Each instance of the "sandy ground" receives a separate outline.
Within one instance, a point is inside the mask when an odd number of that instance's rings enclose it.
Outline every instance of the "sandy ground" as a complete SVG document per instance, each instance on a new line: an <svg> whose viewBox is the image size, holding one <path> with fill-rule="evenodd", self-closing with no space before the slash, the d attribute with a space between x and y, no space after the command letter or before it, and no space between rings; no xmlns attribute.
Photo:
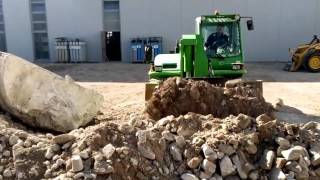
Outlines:
<svg viewBox="0 0 320 180"><path fill-rule="evenodd" d="M254 63L252 64L248 64L248 73L246 77L249 78L262 79L264 82L264 96L266 100L272 103L276 102L278 98L283 99L285 105L277 114L278 118L290 122L301 122L316 121L320 122L320 73L310 73L303 70L296 72L286 72L282 70L284 64L280 63Z"/></svg>
<svg viewBox="0 0 320 180"><path fill-rule="evenodd" d="M80 84L86 87L94 89L104 95L105 101L102 111L107 119L115 119L119 120L128 119L131 113L142 114L144 107L144 84L147 80L147 73L149 66L141 64L105 63L100 64L47 64L42 66L62 76L69 75ZM307 122L312 120L320 122L320 73L310 73L303 71L293 73L282 71L284 64L280 63L248 63L247 66L248 73L245 78L250 79L260 79L264 81L264 96L266 100L272 103L276 102L278 98L283 99L285 106L277 113L277 117L282 120L293 122Z"/></svg>

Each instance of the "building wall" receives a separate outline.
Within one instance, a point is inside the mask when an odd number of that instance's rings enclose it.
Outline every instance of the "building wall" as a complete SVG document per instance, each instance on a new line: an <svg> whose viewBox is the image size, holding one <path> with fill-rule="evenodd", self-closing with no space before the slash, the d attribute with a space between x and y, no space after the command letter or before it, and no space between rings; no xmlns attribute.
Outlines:
<svg viewBox="0 0 320 180"><path fill-rule="evenodd" d="M176 40L180 39L182 34L189 34L194 33L195 19L198 15L210 14L217 8L223 13L239 13L243 16L253 16L255 24L255 31L248 32L245 27L245 23L243 23L243 31L246 56L248 61L285 61L289 60L288 48L297 46L298 44L310 41L314 34L320 35L320 21L319 17L320 0L309 0L307 1L295 0L200 0L120 0L121 35L122 49L122 59L125 63L130 61L130 43L128 39L141 36L163 36L164 45L164 54L174 49ZM46 0L48 31L50 51L50 59L54 62L55 56L54 42L56 37L61 37L78 38L88 43L88 60L97 62L102 60L102 53L100 32L103 30L103 0ZM34 57L33 38L31 30L31 20L29 0L3 0L3 6L6 36L7 46L7 51L32 61Z"/></svg>
<svg viewBox="0 0 320 180"><path fill-rule="evenodd" d="M25 0L3 0L3 7L5 27L6 41L7 47L7 51L15 54L31 61L33 61L34 55L33 42L33 38L31 30L31 19L29 1Z"/></svg>
<svg viewBox="0 0 320 180"><path fill-rule="evenodd" d="M101 37L100 33L103 29L103 11L102 0L46 0L47 12L48 31L50 48L50 59L53 60L55 59L55 51L54 46L55 38L59 37L78 38L82 40L87 42L88 52L88 60L92 62L98 62L102 60L101 43Z"/></svg>
<svg viewBox="0 0 320 180"><path fill-rule="evenodd" d="M243 23L243 31L246 57L248 61L289 61L288 47L295 47L299 44L310 41L315 33L320 35L320 21L319 17L320 1L316 0L301 1L301 0L227 0L166 0L120 0L122 47L123 61L130 61L129 54L130 38L141 36L162 36L164 41L164 46L165 54L174 48L176 40L180 38L182 34L194 33L194 19L200 15L213 13L216 8L223 13L238 13L244 16L253 16L256 30L248 32L245 27L245 23Z"/></svg>

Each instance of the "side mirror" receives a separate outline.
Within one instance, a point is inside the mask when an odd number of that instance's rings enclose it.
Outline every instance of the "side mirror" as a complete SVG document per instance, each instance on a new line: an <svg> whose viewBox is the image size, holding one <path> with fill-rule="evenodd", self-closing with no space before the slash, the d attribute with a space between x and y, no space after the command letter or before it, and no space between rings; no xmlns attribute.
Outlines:
<svg viewBox="0 0 320 180"><path fill-rule="evenodd" d="M254 30L254 26L253 21L252 19L248 20L247 21L247 27L249 31Z"/></svg>

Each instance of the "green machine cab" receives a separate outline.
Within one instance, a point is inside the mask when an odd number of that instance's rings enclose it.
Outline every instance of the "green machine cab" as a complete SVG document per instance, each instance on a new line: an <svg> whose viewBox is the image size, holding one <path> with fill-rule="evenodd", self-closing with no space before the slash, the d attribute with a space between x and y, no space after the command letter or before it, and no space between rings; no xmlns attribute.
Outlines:
<svg viewBox="0 0 320 180"><path fill-rule="evenodd" d="M248 30L253 30L253 22L251 17L242 17L238 14L228 15L221 15L217 13L214 15L206 15L196 18L196 30L195 34L189 35L183 35L176 47L176 54L161 54L155 57L155 59L148 74L150 81L146 86L146 100L151 96L154 87L158 82L167 78L176 76L185 78L202 79L206 79L210 80L215 79L232 79L242 77L246 72L244 65L244 56L241 29L241 19L248 18L247 23Z"/></svg>

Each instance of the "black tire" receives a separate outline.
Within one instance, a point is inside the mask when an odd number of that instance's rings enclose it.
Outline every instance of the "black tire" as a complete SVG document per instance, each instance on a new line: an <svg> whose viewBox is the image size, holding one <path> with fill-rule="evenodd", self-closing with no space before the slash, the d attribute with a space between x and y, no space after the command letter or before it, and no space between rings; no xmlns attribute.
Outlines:
<svg viewBox="0 0 320 180"><path fill-rule="evenodd" d="M306 55L304 59L304 67L310 72L317 73L315 72L320 72L320 66L319 68L315 68L310 66L310 60L315 57L319 57L320 59L320 51L310 50Z"/></svg>

